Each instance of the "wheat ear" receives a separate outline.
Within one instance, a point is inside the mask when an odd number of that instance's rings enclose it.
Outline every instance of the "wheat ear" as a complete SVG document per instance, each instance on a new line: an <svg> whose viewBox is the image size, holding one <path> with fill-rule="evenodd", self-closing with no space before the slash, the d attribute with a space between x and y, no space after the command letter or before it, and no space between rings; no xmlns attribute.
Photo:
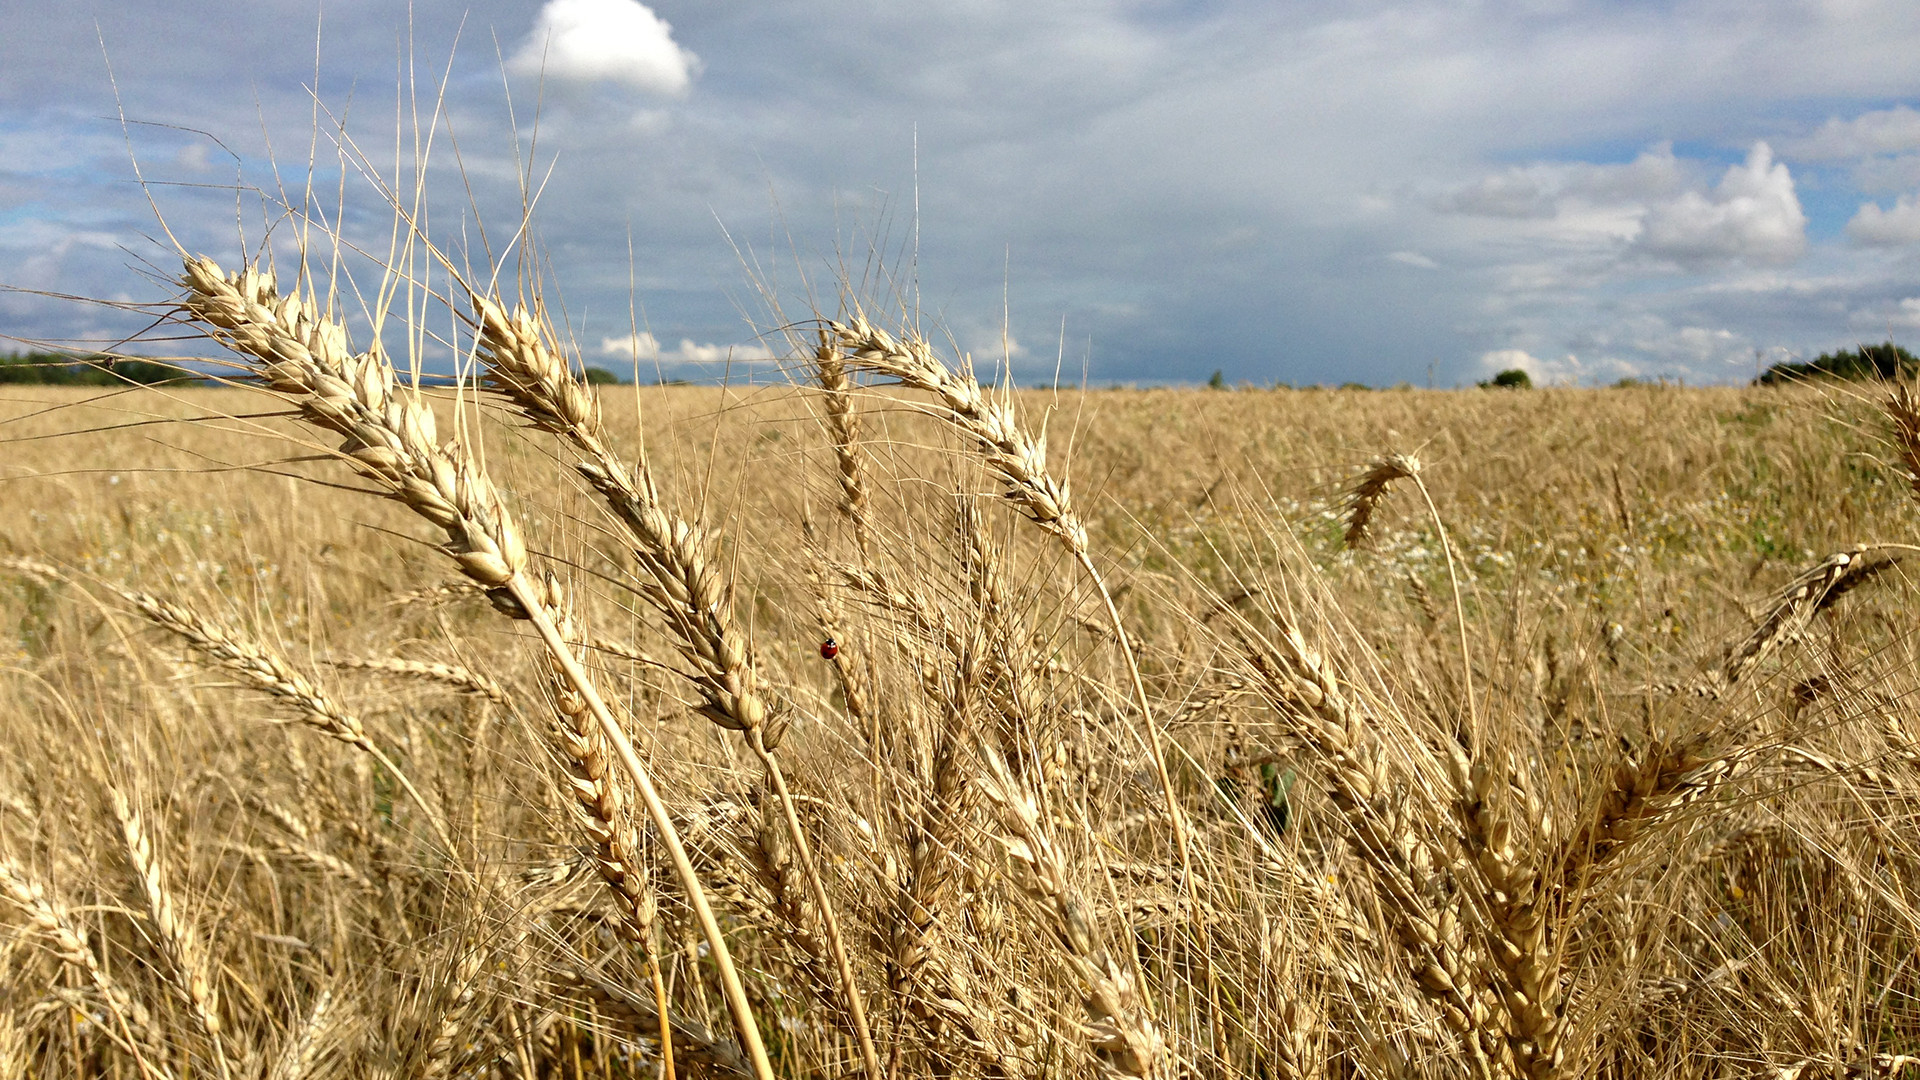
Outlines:
<svg viewBox="0 0 1920 1080"><path fill-rule="evenodd" d="M155 1033L150 1014L144 1005L130 996L109 974L94 955L87 930L64 907L48 896L42 885L10 859L0 855L0 894L24 912L30 927L48 938L57 957L84 976L122 1029L127 1047L138 1055L137 1047L153 1045ZM143 1060L142 1068L150 1068Z"/></svg>
<svg viewBox="0 0 1920 1080"><path fill-rule="evenodd" d="M315 1000L299 1029L288 1041L273 1064L268 1080L303 1080L313 1074L315 1067L326 1050L325 1038L331 1027L333 1006L336 1001L331 988L322 990Z"/></svg>
<svg viewBox="0 0 1920 1080"><path fill-rule="evenodd" d="M740 732L763 767L778 797L790 838L818 907L844 996L843 1001L871 1080L884 1080L863 1001L839 927L838 918L793 805L781 765L773 754L783 730L771 720L745 637L733 624L730 599L721 574L709 557L711 542L703 528L667 512L644 456L631 468L613 454L601 428L597 397L549 344L544 327L523 307L510 316L499 302L472 292L477 350L485 363L491 385L510 398L533 424L567 438L585 458L576 466L628 532L632 553L642 569L638 591L664 616L684 657L694 666L690 677L705 700L699 711L722 728Z"/></svg>
<svg viewBox="0 0 1920 1080"><path fill-rule="evenodd" d="M1052 475L1047 464L1045 435L1031 436L1020 422L1008 394L985 394L968 366L954 371L938 358L929 344L917 335L899 339L857 315L849 322L827 321L824 328L852 363L938 398L937 415L971 442L989 471L1002 482L1006 496L1042 529L1056 537L1080 566L1102 600L1126 666L1136 707L1140 710L1185 878L1190 880L1192 863L1186 824L1167 765L1163 737L1139 670L1137 656L1118 609L1091 557L1087 532L1074 508L1068 484Z"/></svg>
<svg viewBox="0 0 1920 1080"><path fill-rule="evenodd" d="M860 418L853 401L853 381L846 367L845 358L823 329L815 351L815 365L824 400L828 430L833 442L841 498L840 505L849 522L858 548L863 556L872 557L871 523L864 463L859 450Z"/></svg>
<svg viewBox="0 0 1920 1080"><path fill-rule="evenodd" d="M528 554L516 523L484 469L456 442L436 445L433 415L416 392L396 390L394 371L377 346L359 355L348 352L346 329L337 320L321 317L313 300L279 296L273 277L251 268L229 275L209 258L186 258L184 312L210 327L210 335L252 362L274 391L297 403L308 423L346 437L338 452L362 475L385 485L390 494L445 533L444 549L468 577L506 611L529 622L593 713L639 790L708 943L733 1021L760 1080L773 1079L751 1006L695 870L642 761L541 602L541 592L526 576Z"/></svg>
<svg viewBox="0 0 1920 1080"><path fill-rule="evenodd" d="M1054 923L1054 932L1082 986L1089 1019L1087 1037L1098 1059L1118 1077L1159 1078L1175 1075L1167 1048L1140 995L1132 972L1114 959L1095 938L1086 905L1070 883L1066 860L1043 826L1038 806L1018 786L1005 764L989 746L980 747L990 769L980 789L997 807L1008 836L1002 840L1010 856L1025 869L1028 889L1045 904Z"/></svg>
<svg viewBox="0 0 1920 1080"><path fill-rule="evenodd" d="M330 658L323 662L330 666L343 669L368 671L438 682L466 692L479 695L501 706L511 706L512 701L504 688L493 678L461 665L393 658Z"/></svg>
<svg viewBox="0 0 1920 1080"><path fill-rule="evenodd" d="M1364 714L1348 697L1326 661L1305 640L1290 620L1276 614L1278 634L1268 639L1237 615L1234 624L1261 695L1327 764L1329 798L1345 823L1348 842L1384 899L1396 939L1407 954L1415 982L1441 1008L1449 1028L1468 1045L1477 1074L1491 1075L1493 1067L1476 1035L1493 1008L1476 987L1477 976L1457 899L1429 894L1444 860L1421 834L1433 822L1415 813L1382 739L1380 718Z"/></svg>
<svg viewBox="0 0 1920 1080"><path fill-rule="evenodd" d="M175 899L167 871L155 851L143 817L119 788L110 785L107 790L109 806L117 823L159 945L192 1016L211 1044L222 1077L230 1076L230 1068L221 1045L222 1028L217 991L210 978L214 967L202 948L198 933Z"/></svg>
<svg viewBox="0 0 1920 1080"><path fill-rule="evenodd" d="M1376 509L1390 493L1395 482L1415 475L1421 466L1414 456L1395 453L1377 458L1345 494L1347 526L1342 540L1346 547L1357 549L1368 545L1372 538L1370 529Z"/></svg>
<svg viewBox="0 0 1920 1080"><path fill-rule="evenodd" d="M1914 550L1906 545L1877 544L1859 546L1833 555L1800 574L1781 591L1750 635L1729 649L1716 674L1721 682L1728 685L1738 682L1775 649L1800 637L1817 614L1849 591L1890 568Z"/></svg>
<svg viewBox="0 0 1920 1080"><path fill-rule="evenodd" d="M1911 388L1903 383L1896 383L1882 406L1890 422L1899 459L1906 472L1910 490L1916 498L1920 498L1920 404Z"/></svg>
<svg viewBox="0 0 1920 1080"><path fill-rule="evenodd" d="M659 1012L657 1003L650 1003L616 983L583 966L569 965L562 968L561 975L617 1015L625 1017L636 1032L651 1040L658 1040L662 1031L670 1032L673 1051L679 1061L686 1063L713 1080L741 1080L752 1075L737 1048L719 1039L703 1025L688 1019Z"/></svg>
<svg viewBox="0 0 1920 1080"><path fill-rule="evenodd" d="M196 651L246 679L250 685L299 707L304 723L373 757L403 788L425 817L437 838L448 852L454 851L451 836L437 809L428 801L402 769L371 741L358 717L348 712L282 657L262 643L202 617L188 609L140 592L116 590L121 597L152 622L174 633Z"/></svg>
<svg viewBox="0 0 1920 1080"><path fill-rule="evenodd" d="M649 975L662 1023L667 1015L667 1000L655 934L657 900L640 853L638 836L627 817L623 795L614 775L609 748L584 699L556 666L552 666L551 681L559 723L555 734L584 826L594 843L594 861L603 880L611 889L622 917L621 929L642 947L648 963ZM575 635L556 581L548 581L550 606L563 613L559 628L568 639ZM675 1072L671 1040L664 1027L661 1034L663 1080L674 1080Z"/></svg>

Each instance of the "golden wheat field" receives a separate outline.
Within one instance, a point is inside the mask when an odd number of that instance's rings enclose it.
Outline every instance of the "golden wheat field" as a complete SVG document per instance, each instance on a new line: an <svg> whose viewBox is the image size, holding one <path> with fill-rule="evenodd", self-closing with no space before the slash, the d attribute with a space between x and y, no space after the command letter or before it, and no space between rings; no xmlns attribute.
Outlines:
<svg viewBox="0 0 1920 1080"><path fill-rule="evenodd" d="M800 342L787 385L727 389L588 387L544 323L483 298L469 323L476 380L416 395L380 352L355 352L315 304L259 275L188 262L179 310L270 387L96 392L7 387L0 412L0 1074L56 1077L988 1077L1886 1077L1920 1064L1920 623L1905 559L1920 545L1920 415L1884 388L1002 393L915 337L845 315Z"/></svg>

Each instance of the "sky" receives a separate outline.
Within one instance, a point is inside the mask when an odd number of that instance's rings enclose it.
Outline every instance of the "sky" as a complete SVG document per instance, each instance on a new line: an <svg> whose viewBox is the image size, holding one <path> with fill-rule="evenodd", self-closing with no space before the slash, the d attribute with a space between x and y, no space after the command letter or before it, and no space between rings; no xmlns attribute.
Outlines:
<svg viewBox="0 0 1920 1080"><path fill-rule="evenodd" d="M957 0L938 4L852 0L281 2L218 5L188 19L170 2L0 5L0 335L93 348L145 326L133 312L62 297L160 305L174 295L175 243L232 265L264 241L285 260L305 206L352 249L389 261L393 205L426 205L426 238L463 268L538 269L543 297L583 362L655 378L774 378L782 325L857 303L883 323L913 318L926 334L1023 383L1234 383L1463 385L1518 366L1540 382L1594 385L1631 377L1738 383L1768 364L1890 339L1920 350L1920 5L1908 0L1435 0ZM379 275L360 264L354 303L373 303Z"/></svg>

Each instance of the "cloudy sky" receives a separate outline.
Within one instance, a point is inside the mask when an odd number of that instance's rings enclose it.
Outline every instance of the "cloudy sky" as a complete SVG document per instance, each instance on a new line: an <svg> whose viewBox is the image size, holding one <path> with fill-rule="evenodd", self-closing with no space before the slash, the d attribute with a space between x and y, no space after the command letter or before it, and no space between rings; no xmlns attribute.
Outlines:
<svg viewBox="0 0 1920 1080"><path fill-rule="evenodd" d="M749 370L771 322L766 289L790 318L837 304L842 277L884 311L916 296L923 318L987 365L1009 356L1021 381L1172 382L1204 380L1461 384L1516 365L1543 379L1598 383L1634 375L1729 383L1772 361L1887 339L1920 346L1920 5L1908 0L1048 0L873 3L844 0L525 0L285 2L216 5L187 20L177 4L120 0L113 4L0 6L0 285L0 335L75 341L130 331L125 315L35 293L161 301L173 264L148 195L179 242L232 263L273 214L262 198L301 201L312 157L319 202L352 243L385 253L391 216L368 169L412 191L414 130L434 137L425 184L432 240L469 263L512 258L524 176L538 192L531 229L548 291L588 362L696 378ZM361 160L341 171L341 131Z"/></svg>

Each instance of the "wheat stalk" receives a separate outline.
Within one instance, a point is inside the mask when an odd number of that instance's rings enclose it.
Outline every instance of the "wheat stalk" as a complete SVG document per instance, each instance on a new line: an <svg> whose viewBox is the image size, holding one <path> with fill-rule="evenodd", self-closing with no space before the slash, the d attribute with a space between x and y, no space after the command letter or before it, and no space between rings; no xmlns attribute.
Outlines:
<svg viewBox="0 0 1920 1080"><path fill-rule="evenodd" d="M488 591L498 607L530 622L557 664L584 699L639 790L709 946L733 1020L760 1080L773 1078L753 1014L721 930L644 764L541 602L541 591L526 576L528 557L518 526L484 469L456 442L436 445L433 415L416 392L396 392L393 370L378 347L357 355L348 352L346 331L338 321L320 316L313 300L279 296L273 277L250 268L229 275L209 258L186 258L184 312L210 327L211 335L254 363L272 390L298 403L307 422L346 437L339 451L361 475L386 485L392 496L445 532L443 548L472 582Z"/></svg>
<svg viewBox="0 0 1920 1080"><path fill-rule="evenodd" d="M685 659L692 665L691 678L704 700L698 711L724 729L740 732L764 769L776 795L800 869L813 894L842 991L842 1000L871 1080L884 1080L859 989L833 906L794 807L781 764L774 755L784 728L774 723L761 692L750 649L733 623L728 589L708 554L713 544L703 527L667 512L643 455L631 468L613 454L601 429L596 395L551 348L545 329L524 306L509 316L501 303L472 291L476 347L494 384L534 425L566 437L586 459L575 465L627 531L631 551L642 569L638 590L665 618ZM797 915L798 906L789 901L782 908Z"/></svg>

